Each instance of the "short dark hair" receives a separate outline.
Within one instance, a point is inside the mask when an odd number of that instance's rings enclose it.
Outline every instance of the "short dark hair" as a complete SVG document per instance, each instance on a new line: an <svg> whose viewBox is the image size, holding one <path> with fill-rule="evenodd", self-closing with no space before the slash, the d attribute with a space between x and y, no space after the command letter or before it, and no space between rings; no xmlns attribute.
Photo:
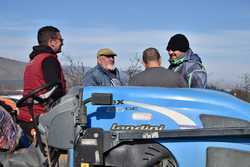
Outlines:
<svg viewBox="0 0 250 167"><path fill-rule="evenodd" d="M55 28L57 27L49 26L43 26L45 27L41 27L38 32L37 37L37 38L39 45L47 45L50 38L51 39L56 38L57 33L61 32L58 30L60 29Z"/></svg>
<svg viewBox="0 0 250 167"><path fill-rule="evenodd" d="M150 61L159 61L160 57L160 55L157 49L155 48L148 48L144 50L143 53L143 61L144 63L148 63Z"/></svg>

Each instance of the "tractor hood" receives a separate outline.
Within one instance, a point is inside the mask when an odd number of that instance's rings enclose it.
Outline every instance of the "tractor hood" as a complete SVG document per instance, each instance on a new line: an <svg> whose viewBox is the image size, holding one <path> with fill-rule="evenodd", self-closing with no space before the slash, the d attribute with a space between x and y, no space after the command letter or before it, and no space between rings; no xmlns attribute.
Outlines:
<svg viewBox="0 0 250 167"><path fill-rule="evenodd" d="M105 130L156 130L179 129L201 128L228 127L241 127L250 126L250 107L249 103L243 101L229 94L221 92L204 89L176 88L136 87L85 87L83 90L83 99L87 99L93 93L113 93L113 105L108 106L104 105L95 106L90 103L87 104L88 120L88 127L101 127Z"/></svg>

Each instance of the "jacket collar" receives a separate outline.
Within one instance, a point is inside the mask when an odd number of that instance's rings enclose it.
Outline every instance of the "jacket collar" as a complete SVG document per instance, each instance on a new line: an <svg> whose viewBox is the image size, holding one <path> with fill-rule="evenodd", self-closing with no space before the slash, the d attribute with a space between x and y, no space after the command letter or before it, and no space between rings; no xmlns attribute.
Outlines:
<svg viewBox="0 0 250 167"><path fill-rule="evenodd" d="M42 53L50 53L56 55L56 53L48 46L39 45L37 46L33 46L33 50L30 54L30 56L29 54L30 60L31 60L39 54Z"/></svg>

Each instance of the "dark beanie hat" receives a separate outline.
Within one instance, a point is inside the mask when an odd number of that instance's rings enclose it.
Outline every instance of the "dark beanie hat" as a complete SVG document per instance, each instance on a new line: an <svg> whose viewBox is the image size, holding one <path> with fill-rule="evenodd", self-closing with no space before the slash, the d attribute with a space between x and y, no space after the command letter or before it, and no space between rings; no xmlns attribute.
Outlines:
<svg viewBox="0 0 250 167"><path fill-rule="evenodd" d="M174 51L178 50L184 52L186 52L189 48L189 43L187 38L182 34L175 34L175 35L171 37L169 41L166 49L169 51L170 50Z"/></svg>

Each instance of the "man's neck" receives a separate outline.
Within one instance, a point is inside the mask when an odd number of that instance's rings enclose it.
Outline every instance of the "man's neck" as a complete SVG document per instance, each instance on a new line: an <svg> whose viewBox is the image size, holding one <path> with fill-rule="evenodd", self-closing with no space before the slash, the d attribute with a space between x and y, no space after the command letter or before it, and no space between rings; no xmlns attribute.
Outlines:
<svg viewBox="0 0 250 167"><path fill-rule="evenodd" d="M147 62L149 63L145 64L145 68L149 68L160 67L160 63L158 62Z"/></svg>

